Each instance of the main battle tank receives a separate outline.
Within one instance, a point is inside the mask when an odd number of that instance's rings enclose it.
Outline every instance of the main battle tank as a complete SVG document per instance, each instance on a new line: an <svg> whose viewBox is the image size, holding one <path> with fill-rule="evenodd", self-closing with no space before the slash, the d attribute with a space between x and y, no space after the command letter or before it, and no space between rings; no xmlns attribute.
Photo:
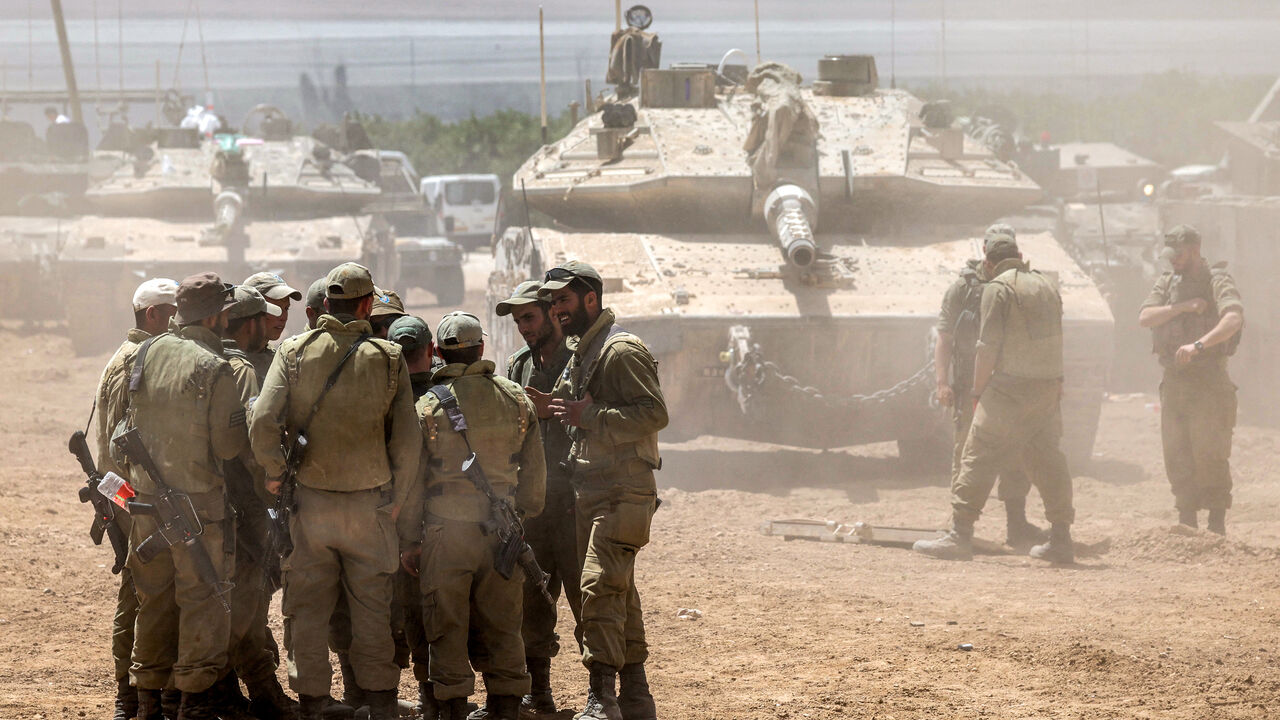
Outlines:
<svg viewBox="0 0 1280 720"><path fill-rule="evenodd" d="M946 104L926 104L904 91L879 87L873 57L831 55L818 60L818 81L805 88L797 72L772 62L752 69L702 65L656 66L656 37L635 27L615 33L610 76L620 91L560 139L542 148L514 174L515 198L556 221L556 227L510 228L495 242L495 269L488 286L490 309L518 283L570 258L585 260L604 278L604 305L615 309L621 325L643 338L656 356L671 418L666 440L707 434L822 448L895 440L904 459L940 464L950 455L951 431L946 412L931 405L933 380L931 335L942 296L969 258L977 257L985 224L1040 198L1036 183L953 125ZM1098 288L1046 231L1018 238L1032 266L1055 276L1063 294L1065 343L1064 450L1077 462L1089 459L1110 363L1112 316ZM490 316L491 341L502 358L522 342L509 321Z"/></svg>
<svg viewBox="0 0 1280 720"><path fill-rule="evenodd" d="M394 234L387 225L362 211L380 197L377 160L343 152L311 137L296 134L285 115L271 106L258 106L243 120L241 131L206 138L178 129L158 134L154 142L132 151L129 162L85 193L86 201L97 214L79 217L61 225L60 249L54 266L74 346L82 354L108 348L132 322L126 300L141 277L164 276L179 278L203 270L213 270L229 281L237 281L257 271L275 271L296 287L305 287L339 263L355 260L370 267L378 281L394 288L399 275Z"/></svg>

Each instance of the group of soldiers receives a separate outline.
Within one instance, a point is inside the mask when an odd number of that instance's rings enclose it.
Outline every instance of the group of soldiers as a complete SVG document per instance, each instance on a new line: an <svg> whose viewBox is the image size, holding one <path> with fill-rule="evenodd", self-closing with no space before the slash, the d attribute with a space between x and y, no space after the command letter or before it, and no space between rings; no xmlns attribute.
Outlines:
<svg viewBox="0 0 1280 720"><path fill-rule="evenodd" d="M972 559L974 526L996 482L1007 513L1007 544L1043 561L1073 563L1075 555L1070 529L1074 519L1071 476L1059 445L1062 429L1060 403L1063 379L1062 298L1052 277L1032 270L1019 251L1014 228L1000 222L985 231L982 261L972 261L947 291L940 311L935 352L936 396L942 405L954 408L955 438L951 485L952 515L949 531L941 538L915 542L915 551L947 560ZM1194 228L1181 224L1165 233L1161 257L1172 269L1161 275L1139 311L1138 325L1153 329L1153 349L1165 371L1160 387L1162 439L1165 466L1181 524L1196 528L1199 510L1207 510L1207 530L1225 535L1225 514L1231 503L1230 450L1236 415L1236 388L1226 372L1227 359L1238 345L1243 324L1243 304L1224 262L1211 265L1201 256L1201 237ZM1048 533L1026 520L1026 498L1032 485L1039 490L1050 527Z"/></svg>
<svg viewBox="0 0 1280 720"><path fill-rule="evenodd" d="M557 712L550 683L551 658L558 653L556 598L562 589L574 616L574 635L590 680L585 707L577 717L589 720L654 720L656 712L645 674L647 644L634 568L658 504L654 472L660 465L656 435L668 422L655 362L642 340L620 328L603 301L603 281L591 266L573 260L521 285L494 310L511 318L527 345L507 359L506 378L484 356L486 335L475 315L447 313L435 328L406 312L397 294L376 287L368 268L347 262L312 283L304 298L309 330L280 341L292 304L305 296L276 274L258 273L234 287L212 273L143 282L133 297L135 326L102 373L97 399L99 469L124 476L136 494L128 508L152 507L179 496L195 531L175 542L163 516L141 512L117 514L129 538L113 632L117 719L276 718L397 717L401 668L413 667L423 718L501 718ZM282 588L283 648L292 700L276 678L282 654L266 622L270 599ZM121 451L123 436L140 438L155 463L147 466ZM341 701L331 697L330 650L338 656L344 691ZM485 706L468 705L478 671L485 681ZM536 562L527 573L508 561L530 548Z"/></svg>

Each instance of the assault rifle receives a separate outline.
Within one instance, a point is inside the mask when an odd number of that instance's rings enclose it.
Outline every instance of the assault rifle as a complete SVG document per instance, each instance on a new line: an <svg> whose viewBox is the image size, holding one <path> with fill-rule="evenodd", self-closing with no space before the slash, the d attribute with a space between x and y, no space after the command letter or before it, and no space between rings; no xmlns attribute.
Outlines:
<svg viewBox="0 0 1280 720"><path fill-rule="evenodd" d="M148 563L164 550L179 544L185 546L200 581L210 586L226 613L230 613L229 594L235 583L219 579L207 549L201 541L203 527L189 495L171 488L164 480L154 460L143 443L138 429L134 428L127 433L113 440L131 462L144 470L158 489L155 502L151 504L140 502L135 498L129 498L127 508L131 514L153 516L156 520L157 530L137 545L135 552L141 562Z"/></svg>
<svg viewBox="0 0 1280 720"><path fill-rule="evenodd" d="M269 520L267 538L267 550L263 563L263 573L260 584L261 589L271 593L282 588L281 575L281 560L292 552L293 546L289 528L289 517L295 509L296 476L307 448L307 438L298 431L294 436L285 452L286 462L286 470L280 491L271 507L267 510Z"/></svg>
<svg viewBox="0 0 1280 720"><path fill-rule="evenodd" d="M115 521L115 507L98 489L103 477L96 469L83 431L76 430L70 438L68 448L80 463L82 469L87 476L86 484L79 489L78 496L81 503L91 503L95 514L89 533L94 545L101 545L104 533L109 539L114 553L114 560L111 570L112 574L119 574L127 561L128 541L120 527Z"/></svg>

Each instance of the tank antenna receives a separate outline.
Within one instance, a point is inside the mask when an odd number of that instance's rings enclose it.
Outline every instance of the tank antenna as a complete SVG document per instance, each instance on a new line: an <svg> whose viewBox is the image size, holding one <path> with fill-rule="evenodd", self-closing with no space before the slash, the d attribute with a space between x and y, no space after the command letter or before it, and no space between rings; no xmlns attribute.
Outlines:
<svg viewBox="0 0 1280 720"><path fill-rule="evenodd" d="M539 34L540 56L540 107L542 144L546 146L548 139L547 105L546 94L545 51L545 42L543 24L543 7L539 5Z"/></svg>
<svg viewBox="0 0 1280 720"><path fill-rule="evenodd" d="M755 0L754 5L755 34L757 57L757 65L762 64L762 59L760 37L759 14L759 0Z"/></svg>
<svg viewBox="0 0 1280 720"><path fill-rule="evenodd" d="M621 0L615 0L615 32L621 30L622 26L622 17Z"/></svg>

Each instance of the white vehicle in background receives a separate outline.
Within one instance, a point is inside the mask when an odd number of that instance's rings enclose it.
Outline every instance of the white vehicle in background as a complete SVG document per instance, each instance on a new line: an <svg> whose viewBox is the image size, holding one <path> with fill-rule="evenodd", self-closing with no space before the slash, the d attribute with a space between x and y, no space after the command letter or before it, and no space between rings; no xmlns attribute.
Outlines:
<svg viewBox="0 0 1280 720"><path fill-rule="evenodd" d="M470 250L490 243L498 207L501 184L497 174L458 174L430 176L421 179L420 192L426 202L436 215L438 225L447 237Z"/></svg>

